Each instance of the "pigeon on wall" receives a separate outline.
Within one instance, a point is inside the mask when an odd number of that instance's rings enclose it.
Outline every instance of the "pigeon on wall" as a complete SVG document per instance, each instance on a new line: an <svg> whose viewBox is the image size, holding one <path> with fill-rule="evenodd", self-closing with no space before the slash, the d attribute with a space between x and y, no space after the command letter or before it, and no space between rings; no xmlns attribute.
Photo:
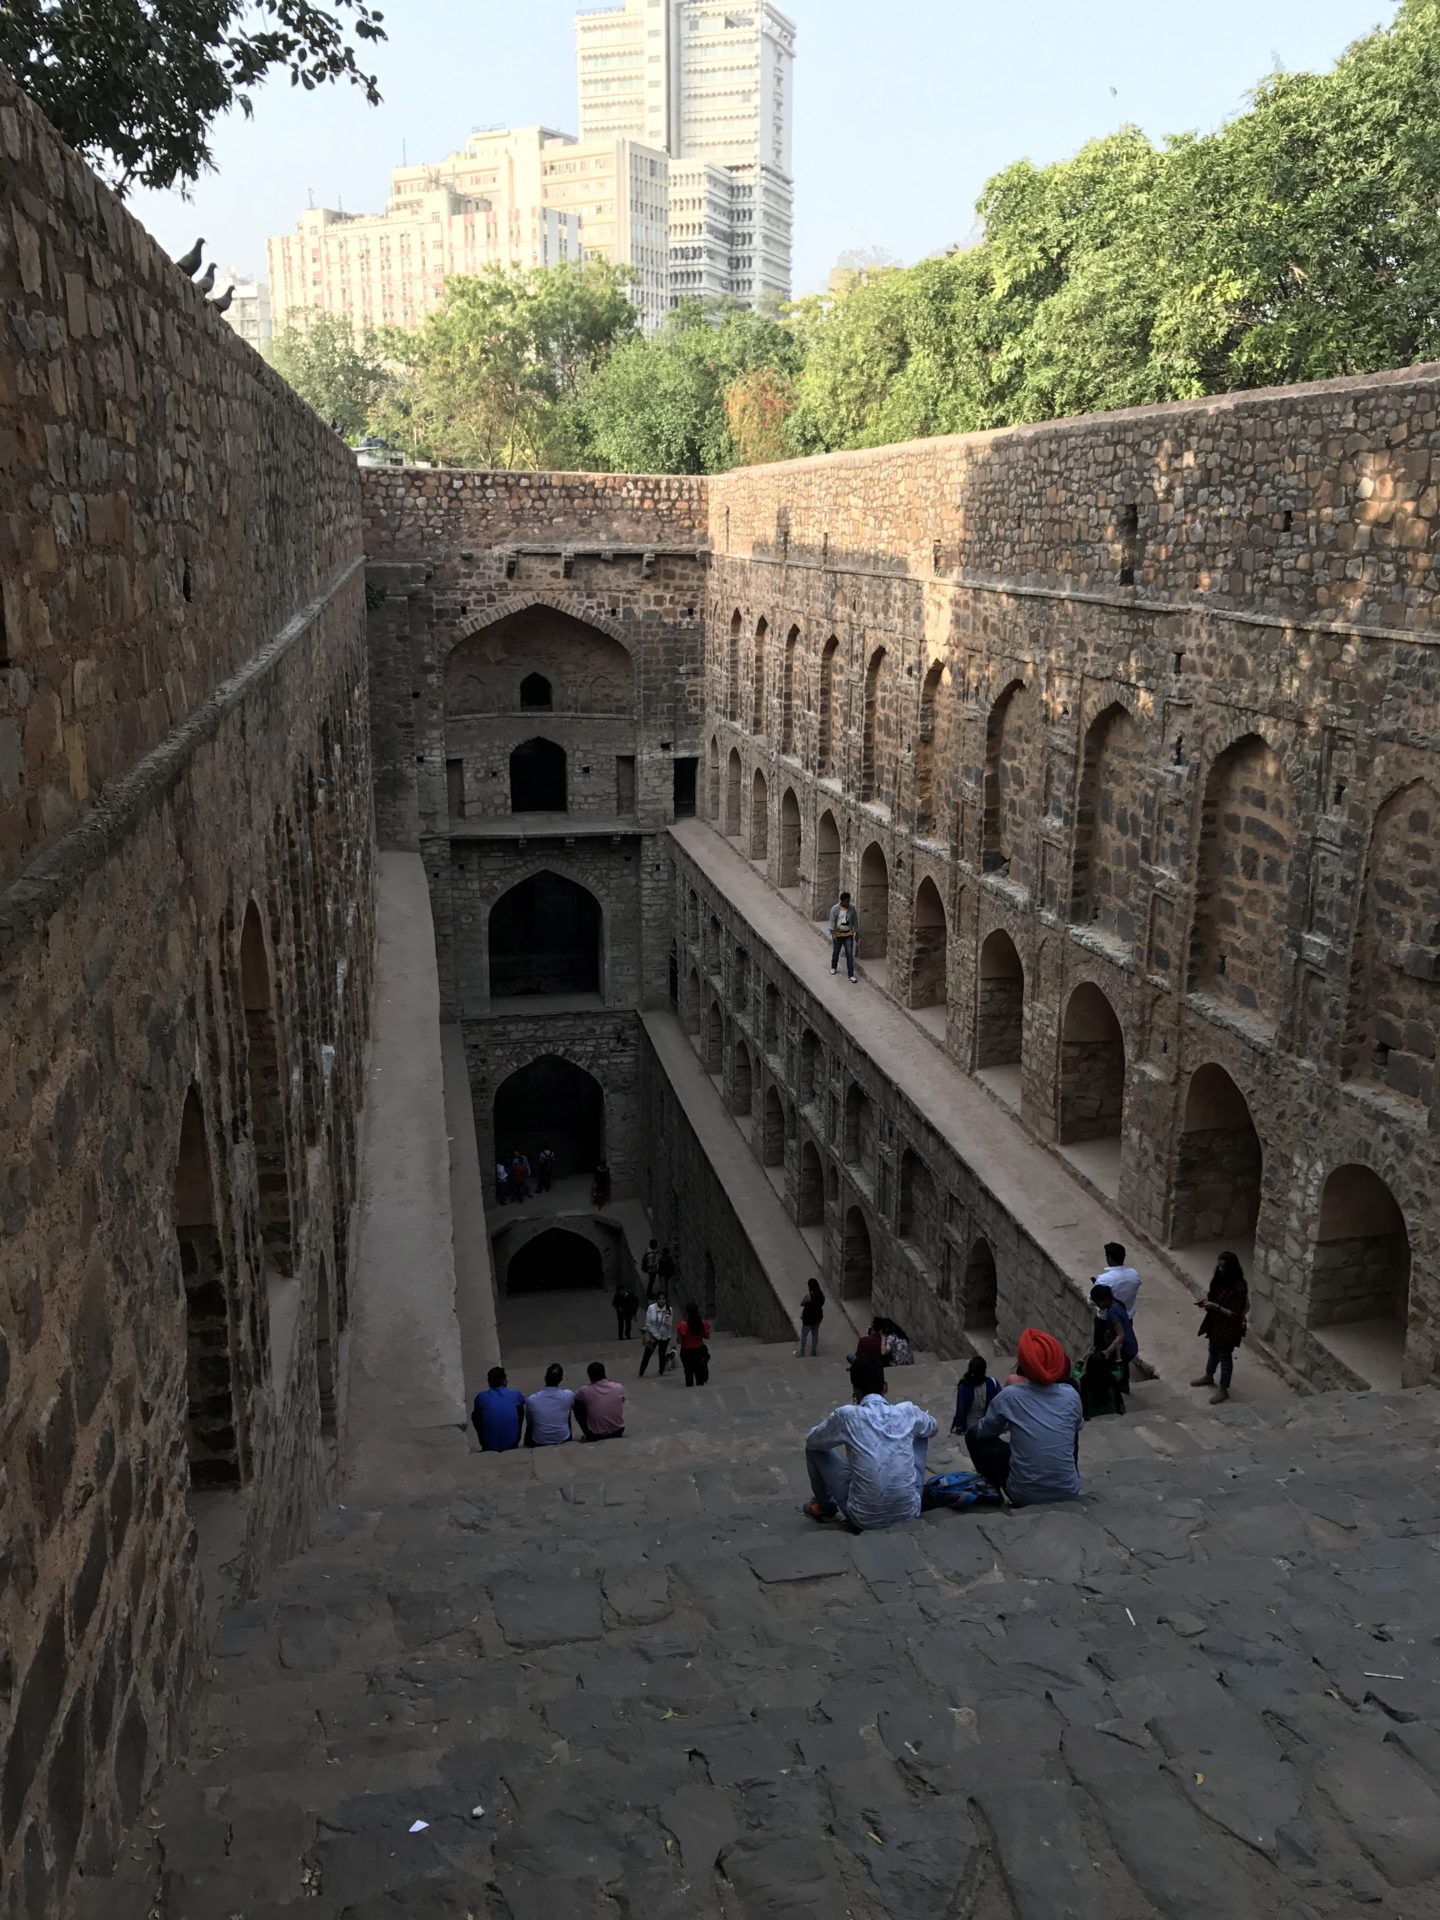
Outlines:
<svg viewBox="0 0 1440 1920"><path fill-rule="evenodd" d="M216 274L216 264L212 261L205 273L196 283L199 291L203 294L209 294L214 286Z"/></svg>
<svg viewBox="0 0 1440 1920"><path fill-rule="evenodd" d="M209 303L216 312L223 314L228 310L231 304L234 291L234 283L231 283L220 296Z"/></svg>
<svg viewBox="0 0 1440 1920"><path fill-rule="evenodd" d="M203 257L204 237L200 236L189 251L177 259L175 263L180 270L188 276L193 276L199 267Z"/></svg>

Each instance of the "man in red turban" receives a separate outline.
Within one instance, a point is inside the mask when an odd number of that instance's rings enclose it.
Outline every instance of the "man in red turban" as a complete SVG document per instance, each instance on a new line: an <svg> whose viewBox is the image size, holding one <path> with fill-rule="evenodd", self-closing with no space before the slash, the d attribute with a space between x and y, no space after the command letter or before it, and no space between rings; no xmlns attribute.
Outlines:
<svg viewBox="0 0 1440 1920"><path fill-rule="evenodd" d="M1043 1330L1025 1329L1017 1346L1017 1380L1007 1385L993 1398L986 1413L967 1433L966 1442L975 1470L1006 1494L1013 1505L1064 1501L1078 1497L1082 1489L1078 1468L1078 1440L1084 1417L1080 1396L1071 1382L1068 1358L1060 1342Z"/></svg>

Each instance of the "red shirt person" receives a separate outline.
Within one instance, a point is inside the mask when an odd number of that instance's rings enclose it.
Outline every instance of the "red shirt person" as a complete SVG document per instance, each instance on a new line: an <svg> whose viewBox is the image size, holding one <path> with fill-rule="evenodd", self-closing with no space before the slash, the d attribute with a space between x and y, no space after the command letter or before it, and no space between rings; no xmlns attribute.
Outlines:
<svg viewBox="0 0 1440 1920"><path fill-rule="evenodd" d="M702 1315L696 1303L687 1303L685 1318L678 1323L676 1332L686 1387L707 1384L710 1356L707 1343L711 1325Z"/></svg>

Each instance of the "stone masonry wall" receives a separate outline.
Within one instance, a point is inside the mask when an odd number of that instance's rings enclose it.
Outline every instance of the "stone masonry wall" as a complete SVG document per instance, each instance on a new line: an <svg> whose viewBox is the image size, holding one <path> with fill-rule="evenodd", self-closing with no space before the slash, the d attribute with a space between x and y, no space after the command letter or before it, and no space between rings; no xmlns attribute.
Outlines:
<svg viewBox="0 0 1440 1920"><path fill-rule="evenodd" d="M228 328L0 75L0 304L11 350L0 354L0 1232L0 1693L9 1710L0 1762L0 1914L57 1912L76 1875L102 1873L182 1732L206 1649L201 1604L224 1578L243 1592L304 1541L327 1487L343 1402L343 1349L355 1135L370 984L372 824L358 490L352 458Z"/></svg>
<svg viewBox="0 0 1440 1920"><path fill-rule="evenodd" d="M1440 1369L1440 1243L1435 1212L1437 985L1440 649L1435 630L1440 488L1440 369L1398 373L738 471L711 479L703 811L818 918L843 884L870 906L871 975L901 1004L943 1009L946 1051L971 1072L1020 1060L1020 1118L1043 1140L1114 1125L1112 1092L1078 1103L1066 1014L1077 987L1105 997L1123 1041L1099 1063L1124 1101L1115 1214L1174 1246L1217 1212L1199 1157L1181 1148L1186 1095L1198 1069L1223 1069L1242 1105L1230 1157L1264 1163L1250 1265L1257 1331L1317 1380L1338 1377L1324 1327L1351 1317L1375 1289L1340 1302L1316 1240L1319 1197L1331 1173L1354 1163L1374 1170L1402 1212L1412 1260L1407 1326L1395 1328L1395 1366L1413 1383ZM944 998L935 997L936 897L946 920ZM763 632L762 687L757 713L754 635Z"/></svg>

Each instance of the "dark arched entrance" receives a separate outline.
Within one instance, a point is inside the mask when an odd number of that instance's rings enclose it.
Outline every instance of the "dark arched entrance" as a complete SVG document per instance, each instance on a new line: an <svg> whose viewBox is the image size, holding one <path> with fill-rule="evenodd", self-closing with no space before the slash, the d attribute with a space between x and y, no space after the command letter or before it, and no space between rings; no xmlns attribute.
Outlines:
<svg viewBox="0 0 1440 1920"><path fill-rule="evenodd" d="M604 1148L604 1094L598 1082L585 1070L555 1055L545 1055L512 1073L496 1090L494 1101L494 1142L497 1155L521 1151L534 1163L541 1149L548 1143L556 1154L556 1177L592 1171Z"/></svg>
<svg viewBox="0 0 1440 1920"><path fill-rule="evenodd" d="M563 1228L555 1227L540 1233L520 1247L509 1262L506 1278L506 1295L603 1287L604 1275L601 1251L597 1244Z"/></svg>
<svg viewBox="0 0 1440 1920"><path fill-rule="evenodd" d="M562 876L547 871L531 875L504 894L492 908L489 921L490 988L492 998L522 995L600 992L602 917L598 901L586 888Z"/></svg>
<svg viewBox="0 0 1440 1920"><path fill-rule="evenodd" d="M537 737L515 747L510 756L511 812L562 812L567 810L566 753L556 742Z"/></svg>

